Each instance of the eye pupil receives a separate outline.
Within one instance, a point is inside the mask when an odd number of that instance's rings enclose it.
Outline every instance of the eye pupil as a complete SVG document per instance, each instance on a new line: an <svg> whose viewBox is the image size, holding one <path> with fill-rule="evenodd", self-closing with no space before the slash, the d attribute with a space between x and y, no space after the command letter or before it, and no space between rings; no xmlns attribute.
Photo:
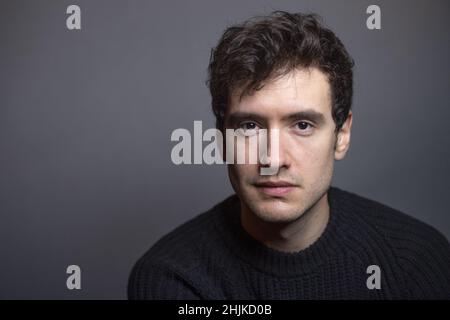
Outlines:
<svg viewBox="0 0 450 320"><path fill-rule="evenodd" d="M308 126L309 124L305 122L299 122L298 124L299 128L303 130L308 128Z"/></svg>
<svg viewBox="0 0 450 320"><path fill-rule="evenodd" d="M255 129L256 126L255 123L252 123L250 122L245 124L245 129L246 129L250 130Z"/></svg>

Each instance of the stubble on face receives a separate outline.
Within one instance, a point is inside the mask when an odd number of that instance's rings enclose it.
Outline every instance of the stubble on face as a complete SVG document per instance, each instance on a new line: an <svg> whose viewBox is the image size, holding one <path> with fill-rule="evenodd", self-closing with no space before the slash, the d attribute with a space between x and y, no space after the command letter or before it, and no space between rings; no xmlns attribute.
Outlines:
<svg viewBox="0 0 450 320"><path fill-rule="evenodd" d="M297 221L307 212L321 210L327 210L327 191L331 183L334 162L333 155L335 136L334 132L335 126L331 113L331 101L330 86L326 75L315 68L297 70L280 78L267 82L262 89L240 99L237 94L232 97L230 107L226 115L241 114L256 115L242 120L255 122L260 127L270 130L274 128L279 129L279 169L276 175L268 176L259 175L261 164L236 164L228 165L229 176L232 186L241 200L243 214L266 223L284 225ZM287 192L279 194L272 188L265 188L263 184L269 182L283 182L291 185ZM322 116L320 123L311 123L318 119L308 116L304 119L290 119L288 115L303 113L307 115L311 112ZM296 124L300 121L308 121L315 126L309 131L300 130ZM240 123L228 123L229 127L235 129L239 127Z"/></svg>

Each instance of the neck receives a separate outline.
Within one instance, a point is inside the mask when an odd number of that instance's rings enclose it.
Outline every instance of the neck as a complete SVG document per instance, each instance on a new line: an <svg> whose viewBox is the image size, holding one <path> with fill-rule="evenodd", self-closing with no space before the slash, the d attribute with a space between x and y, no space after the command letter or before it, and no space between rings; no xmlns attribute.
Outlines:
<svg viewBox="0 0 450 320"><path fill-rule="evenodd" d="M329 209L327 193L326 191L323 196L311 207L304 212L300 217L293 221L285 223L276 223L264 221L255 215L246 205L241 202L241 223L243 228L254 238L268 247L284 252L298 252L308 247L316 241L321 235L325 229L329 219Z"/></svg>

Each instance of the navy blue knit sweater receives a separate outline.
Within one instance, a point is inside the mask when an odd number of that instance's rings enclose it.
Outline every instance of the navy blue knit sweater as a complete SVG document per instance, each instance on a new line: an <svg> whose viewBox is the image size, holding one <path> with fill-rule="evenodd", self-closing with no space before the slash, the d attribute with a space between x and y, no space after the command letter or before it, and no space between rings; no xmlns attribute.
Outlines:
<svg viewBox="0 0 450 320"><path fill-rule="evenodd" d="M240 225L240 202L236 195L231 196L208 211L197 216L160 239L135 265L129 278L128 295L129 299L450 299L450 245L444 236L432 227L409 216L379 203L331 186L327 194L330 207L330 218L324 231L317 241L304 250L294 253L281 252L267 247L254 239ZM366 280L372 275L366 271L369 265L379 266L381 289L368 289Z"/></svg>

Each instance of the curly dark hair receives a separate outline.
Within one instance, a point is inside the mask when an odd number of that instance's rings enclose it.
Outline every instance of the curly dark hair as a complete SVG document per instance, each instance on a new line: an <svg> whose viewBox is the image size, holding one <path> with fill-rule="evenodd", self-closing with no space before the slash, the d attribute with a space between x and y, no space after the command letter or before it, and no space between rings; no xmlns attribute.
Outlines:
<svg viewBox="0 0 450 320"><path fill-rule="evenodd" d="M221 38L216 48L212 48L208 72L208 79L206 83L211 91L213 112L216 118L216 128L223 130L226 111L232 93L239 89L241 98L245 95L262 88L265 81L287 74L296 68L316 67L327 75L331 87L332 97L332 116L336 125L336 133L340 130L348 115L352 104L353 84L353 70L354 62L337 36L321 23L321 17L315 14L291 13L280 11L276 11L267 16L253 18L243 23L227 28Z"/></svg>

